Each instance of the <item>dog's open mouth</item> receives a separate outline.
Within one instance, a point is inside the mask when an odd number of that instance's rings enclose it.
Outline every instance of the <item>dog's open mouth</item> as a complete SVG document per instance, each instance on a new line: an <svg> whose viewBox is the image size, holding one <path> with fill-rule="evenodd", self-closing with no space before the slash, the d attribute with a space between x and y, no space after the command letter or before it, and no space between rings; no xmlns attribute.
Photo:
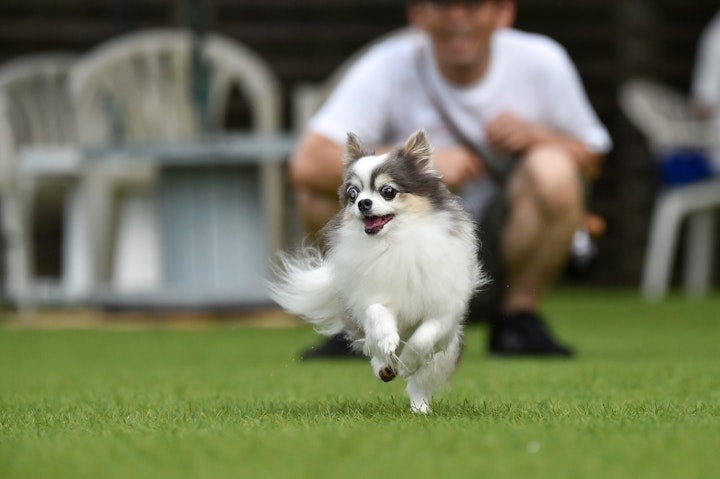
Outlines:
<svg viewBox="0 0 720 479"><path fill-rule="evenodd" d="M378 233L389 221L393 219L394 215L388 214L389 215L375 216L367 216L363 218L365 229L365 233L371 235Z"/></svg>

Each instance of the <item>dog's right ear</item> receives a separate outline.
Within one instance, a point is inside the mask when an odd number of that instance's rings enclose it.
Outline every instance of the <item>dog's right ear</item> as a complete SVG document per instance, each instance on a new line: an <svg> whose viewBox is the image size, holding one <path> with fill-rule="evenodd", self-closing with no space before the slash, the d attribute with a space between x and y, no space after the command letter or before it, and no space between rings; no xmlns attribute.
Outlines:
<svg viewBox="0 0 720 479"><path fill-rule="evenodd" d="M352 132L348 132L347 139L343 156L343 165L346 167L350 165L367 154L363 149L362 145L358 137Z"/></svg>

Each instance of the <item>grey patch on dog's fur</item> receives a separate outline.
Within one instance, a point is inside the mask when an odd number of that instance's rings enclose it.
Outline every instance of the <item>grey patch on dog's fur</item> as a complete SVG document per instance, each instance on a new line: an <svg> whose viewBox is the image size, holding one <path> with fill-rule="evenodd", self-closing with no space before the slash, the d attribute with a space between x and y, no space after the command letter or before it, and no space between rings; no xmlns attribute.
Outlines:
<svg viewBox="0 0 720 479"><path fill-rule="evenodd" d="M399 193L409 193L428 199L432 207L436 210L445 210L454 217L451 224L459 228L461 223L468 219L468 214L458 201L456 196L445 185L439 172L434 168L432 158L432 148L424 131L420 129L403 144L396 147L388 153L388 159L371 173L371 187L378 189L382 186L375 183L380 175L386 175L392 178L394 185L398 187ZM347 206L349 201L345 192L353 174L348 167L363 157L372 155L375 153L364 149L360 140L355 134L349 131L343 157L343 162L348 173L338 192L340 203L343 208ZM453 228L450 232L454 237L462 234L462 230ZM330 225L329 230L336 228L338 224ZM339 223L339 220L331 223Z"/></svg>
<svg viewBox="0 0 720 479"><path fill-rule="evenodd" d="M432 149L429 144L426 135L421 130L403 145L394 149L389 155L389 159L382 164L373 172L371 180L374 184L377 177L384 174L392 178L401 193L408 192L428 199L434 209L448 211L454 218L451 224L458 227L468 218L467 213L459 203L456 196L450 192L439 173L432 165ZM461 234L461 229L454 229L450 232L455 236Z"/></svg>

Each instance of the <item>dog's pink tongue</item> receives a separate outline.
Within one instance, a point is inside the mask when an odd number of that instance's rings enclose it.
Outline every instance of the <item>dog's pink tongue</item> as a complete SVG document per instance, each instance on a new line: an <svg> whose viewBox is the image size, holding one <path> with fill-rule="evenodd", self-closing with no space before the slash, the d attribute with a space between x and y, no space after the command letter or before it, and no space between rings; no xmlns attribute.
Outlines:
<svg viewBox="0 0 720 479"><path fill-rule="evenodd" d="M392 219L392 215L387 215L383 216L371 216L363 218L365 229L366 234L374 234L378 232Z"/></svg>

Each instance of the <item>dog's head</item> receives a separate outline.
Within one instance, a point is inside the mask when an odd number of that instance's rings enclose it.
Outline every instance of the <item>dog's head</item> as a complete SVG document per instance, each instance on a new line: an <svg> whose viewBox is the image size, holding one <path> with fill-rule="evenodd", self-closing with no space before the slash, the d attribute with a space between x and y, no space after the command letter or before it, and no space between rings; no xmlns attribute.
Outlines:
<svg viewBox="0 0 720 479"><path fill-rule="evenodd" d="M364 150L357 136L349 132L343 158L344 166L344 181L339 190L339 197L346 221L357 221L362 223L366 234L375 235L386 231L400 215L427 213L442 200L447 191L442 182L440 175L432 163L432 151L424 130L417 130L404 144L397 147L388 153L377 155Z"/></svg>

